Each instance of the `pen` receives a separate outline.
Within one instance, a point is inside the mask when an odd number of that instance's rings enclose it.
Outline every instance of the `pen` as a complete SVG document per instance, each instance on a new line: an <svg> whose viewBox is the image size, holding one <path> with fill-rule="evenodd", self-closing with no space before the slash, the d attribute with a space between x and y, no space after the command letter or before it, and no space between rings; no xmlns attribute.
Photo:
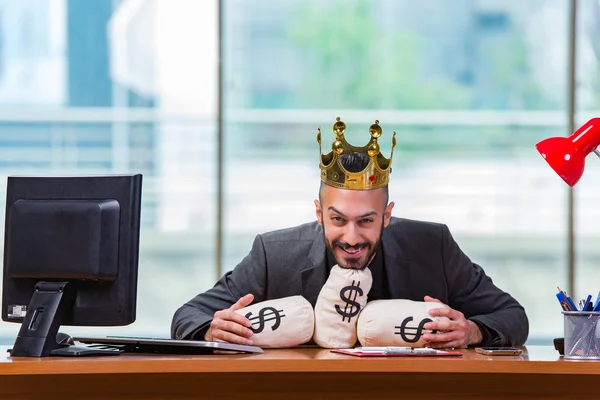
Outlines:
<svg viewBox="0 0 600 400"><path fill-rule="evenodd" d="M371 347L358 347L354 348L357 350L378 352L387 351L393 350L391 351L402 350L412 350L412 347L400 346L392 346L378 347L375 346Z"/></svg>
<svg viewBox="0 0 600 400"><path fill-rule="evenodd" d="M556 294L557 299L558 299L560 304L564 311L575 311L575 309L571 309L571 307L567 301L562 291L558 291L560 292Z"/></svg>
<svg viewBox="0 0 600 400"><path fill-rule="evenodd" d="M567 292L561 290L561 291L565 297L567 303L571 309L571 311L577 311L577 307L573 301L567 293ZM560 291L560 288L559 289Z"/></svg>
<svg viewBox="0 0 600 400"><path fill-rule="evenodd" d="M385 354L391 354L389 355L398 354L412 354L416 355L421 354L438 354L439 351L435 349L427 348L401 348L397 349L389 349L385 351Z"/></svg>
<svg viewBox="0 0 600 400"><path fill-rule="evenodd" d="M591 302L592 297L590 293L585 301L582 307L582 311L590 311L592 310L588 310L588 308Z"/></svg>
<svg viewBox="0 0 600 400"><path fill-rule="evenodd" d="M600 311L600 290L598 294L598 295L594 304L592 311Z"/></svg>

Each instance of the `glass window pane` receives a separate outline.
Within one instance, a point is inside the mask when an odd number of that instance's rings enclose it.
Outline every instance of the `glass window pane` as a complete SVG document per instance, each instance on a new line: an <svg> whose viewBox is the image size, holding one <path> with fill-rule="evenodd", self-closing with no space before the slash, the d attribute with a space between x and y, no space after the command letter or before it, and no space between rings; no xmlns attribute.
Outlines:
<svg viewBox="0 0 600 400"><path fill-rule="evenodd" d="M557 0L502 2L489 0L435 1L259 0L228 0L224 2L225 144L226 185L225 268L231 270L248 252L255 234L312 220L319 182L317 128L321 126L325 152L334 136L330 128L338 115L348 124L347 137L351 143L367 143L369 125L377 118L385 132L380 140L384 154L389 154L392 130L398 133L390 193L396 204L394 216L446 222L465 252L485 269L495 282L523 303L531 320L530 343L548 340L562 333L561 315L554 299L557 284L565 283L566 190L549 171L533 145L548 135L564 135L567 129L566 96L567 3Z"/></svg>
<svg viewBox="0 0 600 400"><path fill-rule="evenodd" d="M62 0L25 0L0 3L2 45L0 51L0 197L4 209L6 176L12 174L84 174L143 173L142 229L140 243L139 278L137 320L129 327L103 328L63 327L69 333L86 332L133 333L154 336L168 336L174 310L198 292L211 286L214 281L215 224L216 116L218 49L218 17L216 0L158 0L152 1L118 0L72 1ZM2 322L0 326L0 342L12 343L19 326ZM4 227L3 212L0 223Z"/></svg>
<svg viewBox="0 0 600 400"><path fill-rule="evenodd" d="M600 289L600 268L598 268L600 257L599 249L600 237L598 205L600 198L600 160L593 154L589 154L587 158L583 176L574 188L575 202L575 251L576 263L574 300L584 298L591 294L594 302ZM577 81L575 130L591 118L598 116L598 107L600 103L600 30L598 24L600 20L600 2L578 2L578 16L579 20L576 41L576 47L577 55L576 59Z"/></svg>

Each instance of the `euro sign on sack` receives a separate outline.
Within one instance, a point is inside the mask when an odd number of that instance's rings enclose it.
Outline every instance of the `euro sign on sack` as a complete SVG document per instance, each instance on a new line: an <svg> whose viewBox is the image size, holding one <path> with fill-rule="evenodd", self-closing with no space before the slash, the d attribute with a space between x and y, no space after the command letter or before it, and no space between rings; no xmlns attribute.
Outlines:
<svg viewBox="0 0 600 400"><path fill-rule="evenodd" d="M335 265L331 270L329 277L320 292L315 307L315 331L313 337L314 342L323 348L343 348L355 346L357 340L356 327L359 314L367 302L367 297L372 285L371 271L367 268L363 270L345 269Z"/></svg>
<svg viewBox="0 0 600 400"><path fill-rule="evenodd" d="M409 316L404 319L400 326L395 326L395 328L399 330L394 334L399 334L404 341L408 343L415 343L419 342L424 331L424 325L429 322L433 322L433 320L428 317L421 320L416 328L413 326L411 327L407 324L413 320L413 316ZM430 332L435 333L434 330Z"/></svg>
<svg viewBox="0 0 600 400"><path fill-rule="evenodd" d="M447 317L433 317L428 314L430 309L448 307L444 304L433 302L421 302L402 299L397 300L376 300L369 303L363 310L358 318L357 329L358 339L362 346L393 346L424 347L426 343L423 337L423 333L435 333L424 328L425 323L441 320L447 320Z"/></svg>
<svg viewBox="0 0 600 400"><path fill-rule="evenodd" d="M281 348L294 347L307 342L311 340L314 330L314 312L311 304L303 296L292 296L288 297L260 302L235 311L244 316L253 324L250 328L254 334L251 338L253 345L265 348Z"/></svg>

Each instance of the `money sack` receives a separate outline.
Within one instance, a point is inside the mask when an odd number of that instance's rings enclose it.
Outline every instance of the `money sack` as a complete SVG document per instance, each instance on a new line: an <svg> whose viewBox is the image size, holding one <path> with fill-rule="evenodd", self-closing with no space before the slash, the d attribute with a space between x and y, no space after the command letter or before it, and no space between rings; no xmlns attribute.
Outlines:
<svg viewBox="0 0 600 400"><path fill-rule="evenodd" d="M358 339L362 346L391 346L424 347L426 342L423 338L423 333L432 333L432 331L424 329L424 324L438 320L447 320L447 317L434 317L429 315L429 310L448 306L435 302L421 302L402 299L397 300L376 300L371 302L362 310L357 322L357 333Z"/></svg>
<svg viewBox="0 0 600 400"><path fill-rule="evenodd" d="M367 297L372 285L371 271L367 268L361 270L345 269L335 265L331 270L330 274L317 299L315 307L315 328L313 338L314 342L323 348L344 348L353 347L357 342L356 326L359 314L367 302Z"/></svg>
<svg viewBox="0 0 600 400"><path fill-rule="evenodd" d="M252 324L250 328L253 332L251 339L254 345L264 348L284 348L297 346L311 340L314 330L314 312L311 304L304 297L297 295L283 298L259 302L235 311L249 319Z"/></svg>

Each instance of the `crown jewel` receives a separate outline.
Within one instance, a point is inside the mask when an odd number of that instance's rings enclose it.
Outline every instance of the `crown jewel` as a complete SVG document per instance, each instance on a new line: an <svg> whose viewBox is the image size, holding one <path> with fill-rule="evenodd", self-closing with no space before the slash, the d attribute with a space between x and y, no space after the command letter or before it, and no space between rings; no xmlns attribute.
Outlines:
<svg viewBox="0 0 600 400"><path fill-rule="evenodd" d="M369 130L371 137L367 145L360 147L356 147L349 144L344 137L344 133L346 129L346 124L337 117L333 127L336 137L332 144L332 151L327 154L322 154L321 145L321 136L320 127L318 130L317 139L321 155L320 163L321 175L321 180L328 185L338 188L356 190L368 190L380 188L388 184L394 147L396 144L395 131L392 140L392 149L389 160L380 153L380 147L377 140L381 135L382 130L377 119L370 127ZM340 157L344 154L362 154L368 155L369 161L367 165L362 171L356 172L352 172L345 169L341 162Z"/></svg>

